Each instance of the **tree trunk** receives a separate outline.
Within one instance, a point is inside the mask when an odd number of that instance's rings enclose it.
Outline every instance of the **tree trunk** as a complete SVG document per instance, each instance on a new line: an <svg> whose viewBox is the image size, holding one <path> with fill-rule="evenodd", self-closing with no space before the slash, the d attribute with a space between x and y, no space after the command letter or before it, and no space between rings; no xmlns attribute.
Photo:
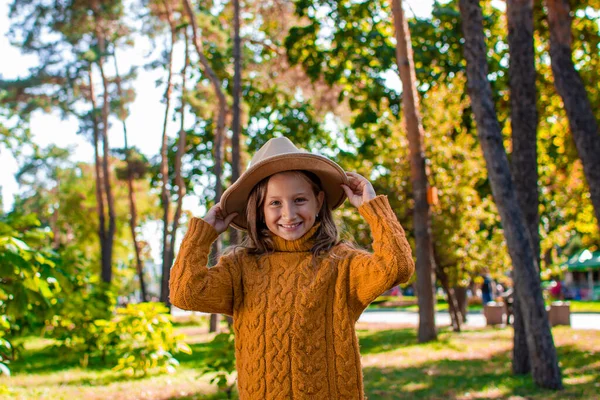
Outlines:
<svg viewBox="0 0 600 400"><path fill-rule="evenodd" d="M141 302L146 302L148 300L144 275L144 267L141 255L141 247L138 239L136 230L137 224L137 210L133 177L130 162L130 150L128 144L128 137L125 116L122 120L124 140L124 149L127 173L128 194L130 210L130 218L129 222L132 238L136 261L136 270L140 284L140 298ZM123 97L121 82L121 78L119 72L116 54L116 49L114 49L113 58L114 62L118 96L121 100Z"/></svg>
<svg viewBox="0 0 600 400"><path fill-rule="evenodd" d="M436 259L436 273L445 292L446 292L448 305L449 305L449 313L451 318L451 322L454 332L461 332L461 325L464 319L458 300L453 287L450 286L447 275L443 267L438 264Z"/></svg>
<svg viewBox="0 0 600 400"><path fill-rule="evenodd" d="M101 265L101 278L103 282L110 282L110 268L104 268L107 263L105 259L107 253L105 249L107 245L107 238L105 214L104 195L103 187L104 185L104 178L101 166L102 161L100 157L99 148L100 124L96 115L97 111L97 103L95 95L94 84L91 64L88 70L88 75L90 91L90 100L92 104L93 136L95 160L96 197L97 203L97 210L99 222L98 233L100 241Z"/></svg>
<svg viewBox="0 0 600 400"><path fill-rule="evenodd" d="M588 183L597 223L600 229L600 135L598 123L596 119L583 82L572 60L572 43L571 20L569 12L569 2L565 0L546 0L550 32L550 49L551 63L556 90L562 98L569 121L570 129L580 158L582 162L585 176Z"/></svg>
<svg viewBox="0 0 600 400"><path fill-rule="evenodd" d="M467 288L460 286L456 286L453 288L457 303L458 303L458 307L462 316L462 322L465 323L467 322Z"/></svg>
<svg viewBox="0 0 600 400"><path fill-rule="evenodd" d="M53 207L52 212L50 216L50 223L51 229L53 233L53 241L52 248L57 251L61 245L61 238L59 226L60 198L60 178L57 173L56 185L51 192L56 204L59 206L57 207ZM0 211L2 206L0 201Z"/></svg>
<svg viewBox="0 0 600 400"><path fill-rule="evenodd" d="M161 151L161 163L160 170L162 178L161 199L163 213L162 258L162 275L160 301L170 308L169 287L170 270L171 266L169 260L171 252L169 248L169 235L170 221L169 217L170 207L170 198L168 186L169 177L168 160L168 142L167 127L170 109L170 105L172 90L173 60L173 53L176 40L176 29L169 6L167 4L167 16L170 26L171 40L168 57L168 73L165 94L166 109L163 124L162 142Z"/></svg>
<svg viewBox="0 0 600 400"><path fill-rule="evenodd" d="M520 304L527 337L527 341L534 383L542 387L552 389L562 389L561 375L549 323L545 309L537 263L524 215L519 206L502 137L500 125L497 118L490 84L487 78L488 71L485 42L482 20L482 12L478 0L459 0L462 28L465 40L464 53L467 64L467 81L471 103L495 201L500 214L508 249L514 266L516 290L529 295L522 296Z"/></svg>
<svg viewBox="0 0 600 400"><path fill-rule="evenodd" d="M227 105L225 95L222 89L221 83L211 66L203 52L203 47L201 37L199 36L196 16L192 8L190 0L183 0L187 12L191 23L193 34L193 42L205 75L209 78L212 84L218 100L218 115L214 143L214 171L216 179L215 196L215 203L219 203L223 190L222 181L223 147L225 131L225 119L227 112ZM221 252L221 236L214 242L213 249L213 259L217 261ZM216 332L218 328L218 314L211 315L210 332Z"/></svg>
<svg viewBox="0 0 600 400"><path fill-rule="evenodd" d="M176 236L182 212L182 202L186 192L185 182L184 182L181 171L181 161L186 149L187 137L187 133L185 129L185 120L186 98L187 70L190 61L189 56L189 41L186 27L184 28L185 48L185 57L184 66L181 73L182 77L181 109L180 112L180 128L179 139L175 161L175 182L177 186L177 201L176 208L172 224L169 251L170 250L168 264L172 265L174 258L174 251L176 243Z"/></svg>
<svg viewBox="0 0 600 400"><path fill-rule="evenodd" d="M512 370L514 375L525 375L531 372L531 361L529 355L528 344L523 311L521 307L521 302L515 290L513 297L513 305L512 309L513 317L513 328L514 332L513 345L513 353ZM520 354L517 352L527 352L527 355Z"/></svg>
<svg viewBox="0 0 600 400"><path fill-rule="evenodd" d="M92 7L95 19L95 31L98 47L98 64L101 76L103 88L103 100L101 116L102 118L102 129L100 132L103 146L102 165L104 184L103 188L105 193L108 211L108 229L106 233L105 244L102 248L102 277L104 282L111 283L112 277L112 261L114 238L116 227L115 209L110 176L110 149L108 137L109 118L110 108L108 81L104 69L104 59L106 52L106 43L105 38L104 23L98 1L92 1Z"/></svg>
<svg viewBox="0 0 600 400"><path fill-rule="evenodd" d="M540 242L539 235L539 213L537 158L537 128L538 124L535 59L533 33L534 29L533 10L533 0L507 0L508 38L510 59L509 70L511 98L512 162L512 175L514 179L516 194L522 211L523 211L533 247L534 255L539 265ZM514 323L513 371L518 374L525 374L529 372L529 364L526 336L519 307L513 307L513 315L519 318L519 323ZM516 289L513 294L515 298L522 294Z"/></svg>
<svg viewBox="0 0 600 400"><path fill-rule="evenodd" d="M419 103L415 84L416 80L409 29L404 14L401 0L392 0L392 5L396 39L397 43L396 47L397 63L403 86L403 104L408 136L411 164L411 181L415 203L414 214L414 220L417 258L416 263L419 316L418 340L422 343L437 339L437 333L434 308L435 304L435 282L432 252L432 244L430 222L430 211L427 199L428 182L426 174L423 141L424 131L420 119Z"/></svg>
<svg viewBox="0 0 600 400"><path fill-rule="evenodd" d="M233 107L232 114L232 160L231 164L232 172L231 182L232 184L240 177L240 144L241 122L241 98L242 94L241 85L241 75L242 71L241 56L240 19L240 5L239 0L233 0L233 5L234 11L233 15L234 35L233 41L234 45L233 51L234 63ZM238 231L234 228L230 228L230 244L234 245L239 243Z"/></svg>

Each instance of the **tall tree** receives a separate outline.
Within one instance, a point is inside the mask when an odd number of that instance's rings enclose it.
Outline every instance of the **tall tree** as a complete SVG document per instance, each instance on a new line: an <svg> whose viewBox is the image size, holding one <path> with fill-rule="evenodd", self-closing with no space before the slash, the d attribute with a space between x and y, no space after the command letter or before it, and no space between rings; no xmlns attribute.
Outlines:
<svg viewBox="0 0 600 400"><path fill-rule="evenodd" d="M556 89L563 101L569 121L570 130L576 145L579 156L582 162L585 175L588 184L598 226L600 229L600 156L600 134L599 127L590 102L588 98L584 84L573 62L572 55L572 38L570 8L568 0L546 0L550 32L550 54L552 70Z"/></svg>
<svg viewBox="0 0 600 400"><path fill-rule="evenodd" d="M114 240L116 228L114 197L112 191L110 168L110 150L108 133L110 108L109 79L105 71L105 57L107 53L107 39L110 34L109 29L110 20L107 21L105 14L111 8L103 4L101 5L99 0L92 0L90 4L93 16L93 22L97 51L96 62L99 68L102 84L102 89L101 128L99 131L102 142L103 153L102 156L102 168L103 188L106 199L108 215L108 225L104 233L104 240L102 244L102 267L101 274L104 282L110 283L112 279L112 263Z"/></svg>
<svg viewBox="0 0 600 400"><path fill-rule="evenodd" d="M234 79L233 90L232 125L232 134L231 143L232 152L231 167L232 171L231 180L232 184L240 177L240 144L241 122L241 108L242 86L241 82L242 66L241 41L240 32L240 0L233 0L233 25L234 29L233 38ZM230 228L230 243L235 244L239 243L238 233L236 229Z"/></svg>
<svg viewBox="0 0 600 400"><path fill-rule="evenodd" d="M414 229L416 241L416 250L417 288L419 307L419 320L418 339L420 343L435 340L437 336L434 308L435 302L435 281L433 251L431 232L431 219L428 201L428 193L429 187L425 165L424 147L423 143L424 131L421 122L418 97L416 89L416 80L409 28L405 18L401 0L392 0L393 16L397 43L396 47L397 63L403 87L403 95L402 99L410 152L411 179L414 201Z"/></svg>
<svg viewBox="0 0 600 400"><path fill-rule="evenodd" d="M220 80L211 66L203 50L203 45L198 26L197 19L192 7L191 0L183 0L184 6L191 23L193 36L193 43L197 53L202 69L203 74L207 76L211 83L218 100L217 117L217 123L214 135L214 172L216 180L215 189L215 203L219 203L223 190L222 181L223 159L223 152L225 133L225 122L227 111L227 104ZM221 252L222 241L218 238L213 246L213 258L217 259ZM214 332L218 330L218 314L212 314L210 322L210 331Z"/></svg>
<svg viewBox="0 0 600 400"><path fill-rule="evenodd" d="M180 120L180 127L174 166L175 183L177 187L177 200L171 228L170 229L170 239L168 265L172 265L174 258L174 254L176 243L177 231L179 227L183 204L183 198L186 193L186 187L182 172L182 159L186 151L187 141L187 132L185 128L185 114L187 109L186 105L187 89L187 75L190 62L189 53L189 40L187 27L183 28L184 38L184 50L185 54L184 61L184 65L181 72L182 80L181 87Z"/></svg>
<svg viewBox="0 0 600 400"><path fill-rule="evenodd" d="M512 163L511 164L517 198L525 217L534 253L539 265L540 243L539 234L537 152L537 127L538 123L535 60L533 32L534 33L533 0L507 0L508 37L510 60L509 68L511 96ZM530 364L528 354L525 328L519 298L521 293L514 296L513 373L518 374L526 374L530 372Z"/></svg>
<svg viewBox="0 0 600 400"><path fill-rule="evenodd" d="M163 212L162 254L162 276L160 297L160 301L170 307L168 286L171 264L169 259L171 254L169 237L170 221L170 202L168 152L168 139L167 128L171 106L171 100L173 85L173 55L175 44L177 40L177 26L174 18L172 6L169 0L163 1L165 9L165 14L169 25L170 41L168 50L167 73L167 79L164 97L165 101L165 115L163 121L163 128L161 144L161 162L160 166L161 184L161 201Z"/></svg>
<svg viewBox="0 0 600 400"><path fill-rule="evenodd" d="M527 336L527 341L534 383L542 387L552 389L562 389L562 381L555 348L542 294L538 265L524 215L519 206L506 153L503 145L501 129L497 118L490 84L488 80L487 54L482 22L483 18L479 0L460 0L459 4L462 21L462 29L465 41L464 52L467 63L468 88L481 146L483 150L493 194L500 214L510 255L514 266L514 277L517 294L521 293L519 300Z"/></svg>
<svg viewBox="0 0 600 400"><path fill-rule="evenodd" d="M126 168L126 174L125 178L127 182L129 206L129 224L135 256L136 269L140 286L140 298L142 302L148 301L146 285L144 274L144 265L141 254L141 245L137 234L138 220L138 214L136 202L136 194L134 184L134 173L133 163L131 155L132 151L129 147L126 118L127 118L127 111L124 106L125 104L125 94L122 87L121 77L119 72L117 56L117 51L116 46L113 50L113 57L116 79L117 93L120 100L118 105L122 108L118 112L118 116L122 123L124 144L124 152Z"/></svg>

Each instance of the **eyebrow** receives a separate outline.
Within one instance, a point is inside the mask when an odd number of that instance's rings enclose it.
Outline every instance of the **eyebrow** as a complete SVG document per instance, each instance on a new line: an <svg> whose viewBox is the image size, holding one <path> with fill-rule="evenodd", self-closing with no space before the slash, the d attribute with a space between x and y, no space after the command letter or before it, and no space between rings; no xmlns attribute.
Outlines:
<svg viewBox="0 0 600 400"><path fill-rule="evenodd" d="M292 195L290 196L292 197L303 196L307 196L306 192L299 192ZM282 197L282 196L267 195L266 199L278 199Z"/></svg>

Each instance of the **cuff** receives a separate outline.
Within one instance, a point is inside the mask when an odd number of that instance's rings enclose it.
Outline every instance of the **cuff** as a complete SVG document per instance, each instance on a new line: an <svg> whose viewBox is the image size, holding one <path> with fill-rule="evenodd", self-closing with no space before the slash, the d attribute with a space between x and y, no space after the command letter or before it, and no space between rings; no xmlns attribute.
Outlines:
<svg viewBox="0 0 600 400"><path fill-rule="evenodd" d="M218 234L214 228L208 223L202 219L194 217L190 221L186 237L194 242L199 243L206 243L211 244L218 238Z"/></svg>
<svg viewBox="0 0 600 400"><path fill-rule="evenodd" d="M397 218L390 205L388 199L386 195L378 195L373 199L367 202L362 204L358 209L359 212L368 223L383 218L393 219L396 220Z"/></svg>

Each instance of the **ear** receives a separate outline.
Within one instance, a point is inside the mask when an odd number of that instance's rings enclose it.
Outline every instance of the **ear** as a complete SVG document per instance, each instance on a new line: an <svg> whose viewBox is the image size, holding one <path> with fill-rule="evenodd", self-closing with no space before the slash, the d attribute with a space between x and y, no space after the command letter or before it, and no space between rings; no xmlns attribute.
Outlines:
<svg viewBox="0 0 600 400"><path fill-rule="evenodd" d="M323 204L325 195L324 191L320 191L317 196L318 210L321 210L321 208Z"/></svg>

